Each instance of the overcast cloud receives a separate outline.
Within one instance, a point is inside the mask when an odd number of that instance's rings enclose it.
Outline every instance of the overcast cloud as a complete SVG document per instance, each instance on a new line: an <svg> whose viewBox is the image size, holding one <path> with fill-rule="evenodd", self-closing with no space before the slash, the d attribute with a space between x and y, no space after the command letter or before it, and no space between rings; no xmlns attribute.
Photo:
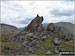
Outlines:
<svg viewBox="0 0 75 56"><path fill-rule="evenodd" d="M44 17L44 19L43 23L52 23L53 21L53 23L57 22L61 22L61 21L65 22L69 22L74 23L74 1L1 1L1 23L4 23L16 26L17 27L23 27L30 23L31 20L35 18L38 13L39 15Z"/></svg>

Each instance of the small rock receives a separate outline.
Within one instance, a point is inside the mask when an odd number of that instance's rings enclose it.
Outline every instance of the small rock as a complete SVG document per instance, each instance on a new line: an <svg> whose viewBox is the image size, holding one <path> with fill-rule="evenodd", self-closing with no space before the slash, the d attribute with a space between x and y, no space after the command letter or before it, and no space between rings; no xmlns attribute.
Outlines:
<svg viewBox="0 0 75 56"><path fill-rule="evenodd" d="M41 37L43 41L48 37L44 36L42 37Z"/></svg>
<svg viewBox="0 0 75 56"><path fill-rule="evenodd" d="M47 27L47 31L51 31L51 32L55 31L56 26L52 23L50 23Z"/></svg>
<svg viewBox="0 0 75 56"><path fill-rule="evenodd" d="M33 52L32 48L30 47L28 51L29 52Z"/></svg>
<svg viewBox="0 0 75 56"><path fill-rule="evenodd" d="M36 40L34 40L31 42L31 46L35 46L40 43Z"/></svg>
<svg viewBox="0 0 75 56"><path fill-rule="evenodd" d="M46 54L46 55L50 55L51 53L51 51L47 51Z"/></svg>
<svg viewBox="0 0 75 56"><path fill-rule="evenodd" d="M58 39L60 38L54 38L54 44L57 45L61 44L61 40Z"/></svg>
<svg viewBox="0 0 75 56"><path fill-rule="evenodd" d="M55 47L55 52L58 53L59 53L60 50L58 46Z"/></svg>
<svg viewBox="0 0 75 56"><path fill-rule="evenodd" d="M70 34L66 34L65 36L65 40L68 41L72 39L72 35Z"/></svg>

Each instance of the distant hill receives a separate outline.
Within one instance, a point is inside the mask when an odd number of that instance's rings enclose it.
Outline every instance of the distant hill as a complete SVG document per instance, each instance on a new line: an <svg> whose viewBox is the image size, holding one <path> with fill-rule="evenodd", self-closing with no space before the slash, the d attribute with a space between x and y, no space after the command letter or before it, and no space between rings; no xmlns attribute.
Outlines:
<svg viewBox="0 0 75 56"><path fill-rule="evenodd" d="M9 37L10 38L15 35L19 32L19 29L14 26L6 24L0 24L0 35L1 41L9 41Z"/></svg>
<svg viewBox="0 0 75 56"><path fill-rule="evenodd" d="M55 25L63 27L67 29L70 33L74 34L74 28L75 30L74 25L74 24L67 22L58 22L60 23L55 23Z"/></svg>
<svg viewBox="0 0 75 56"><path fill-rule="evenodd" d="M75 24L73 24L69 22L59 22L58 23L54 23L56 26L60 26L66 28L70 33L74 34L74 28L75 30L74 26ZM43 26L47 27L48 25L48 23L44 23ZM23 28L19 28L20 31L21 29L21 31L25 29Z"/></svg>
<svg viewBox="0 0 75 56"><path fill-rule="evenodd" d="M6 24L0 24L1 25L0 28L1 28L0 31L3 32L16 32L20 30L14 26Z"/></svg>
<svg viewBox="0 0 75 56"><path fill-rule="evenodd" d="M74 24L67 22L60 22L56 23L53 23L57 26L60 26L66 28L70 33L74 34L74 28L75 30L74 25ZM49 25L46 23L42 25L46 26L44 27L47 27Z"/></svg>
<svg viewBox="0 0 75 56"><path fill-rule="evenodd" d="M24 28L19 28L20 31L24 30Z"/></svg>

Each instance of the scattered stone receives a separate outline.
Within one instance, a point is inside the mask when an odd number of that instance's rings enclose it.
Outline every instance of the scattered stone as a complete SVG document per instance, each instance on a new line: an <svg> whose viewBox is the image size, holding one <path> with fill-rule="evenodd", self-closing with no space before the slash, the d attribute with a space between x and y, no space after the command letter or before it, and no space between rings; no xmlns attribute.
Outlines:
<svg viewBox="0 0 75 56"><path fill-rule="evenodd" d="M51 53L51 51L47 51L46 54L46 55L50 55Z"/></svg>
<svg viewBox="0 0 75 56"><path fill-rule="evenodd" d="M54 38L54 40L53 40L55 45L60 45L61 44L61 40L58 38Z"/></svg>
<svg viewBox="0 0 75 56"><path fill-rule="evenodd" d="M55 53L59 53L60 50L58 46L56 46L55 49Z"/></svg>
<svg viewBox="0 0 75 56"><path fill-rule="evenodd" d="M42 42L43 41L48 37L45 36L40 37L42 38Z"/></svg>
<svg viewBox="0 0 75 56"><path fill-rule="evenodd" d="M32 47L29 47L29 48L28 52L32 52L33 54L33 50Z"/></svg>
<svg viewBox="0 0 75 56"><path fill-rule="evenodd" d="M36 40L34 40L31 42L31 46L35 46L40 43Z"/></svg>
<svg viewBox="0 0 75 56"><path fill-rule="evenodd" d="M65 40L68 41L72 39L72 35L70 34L66 34L65 36Z"/></svg>
<svg viewBox="0 0 75 56"><path fill-rule="evenodd" d="M65 42L69 45L74 45L74 40L70 40L70 41Z"/></svg>

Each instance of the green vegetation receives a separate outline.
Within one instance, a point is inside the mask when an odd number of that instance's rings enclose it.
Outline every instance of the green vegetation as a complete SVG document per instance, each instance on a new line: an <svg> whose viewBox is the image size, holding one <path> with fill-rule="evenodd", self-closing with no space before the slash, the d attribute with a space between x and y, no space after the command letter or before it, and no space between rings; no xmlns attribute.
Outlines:
<svg viewBox="0 0 75 56"><path fill-rule="evenodd" d="M16 43L12 42L1 42L1 46L4 47L2 46L7 46L12 47L16 45Z"/></svg>
<svg viewBox="0 0 75 56"><path fill-rule="evenodd" d="M20 55L25 55L25 52L21 52L21 53L18 54Z"/></svg>
<svg viewBox="0 0 75 56"><path fill-rule="evenodd" d="M64 43L59 46L62 51L74 51L74 45L69 45L65 43Z"/></svg>
<svg viewBox="0 0 75 56"><path fill-rule="evenodd" d="M54 46L54 44L51 38L50 39L48 38L40 44L40 47L47 48L53 48Z"/></svg>
<svg viewBox="0 0 75 56"><path fill-rule="evenodd" d="M50 50L52 53L52 54L56 54L54 51L54 44L52 40L52 38L47 38L46 40L41 43L40 42L40 46L35 52L35 54L42 55L43 55L48 51ZM41 48L42 46L42 50Z"/></svg>
<svg viewBox="0 0 75 56"><path fill-rule="evenodd" d="M6 32L4 32L0 34L0 39L1 39L1 41L5 42L9 40L7 38L10 38L16 34L16 32L10 32L10 33L6 33ZM7 37L7 38L6 37Z"/></svg>
<svg viewBox="0 0 75 56"><path fill-rule="evenodd" d="M16 43L12 42L0 42L1 44L0 48L1 52L5 52L9 54L14 52L14 51L18 46Z"/></svg>
<svg viewBox="0 0 75 56"><path fill-rule="evenodd" d="M40 34L42 33L37 33L36 36L39 37L40 37Z"/></svg>
<svg viewBox="0 0 75 56"><path fill-rule="evenodd" d="M63 34L55 34L57 35L53 36L61 39L65 39L65 35Z"/></svg>
<svg viewBox="0 0 75 56"><path fill-rule="evenodd" d="M38 55L41 55L46 53L48 51L43 49L41 50L42 49L37 49L34 53Z"/></svg>
<svg viewBox="0 0 75 56"><path fill-rule="evenodd" d="M74 34L74 28L75 30L74 26L75 24L70 23L66 22L59 22L54 24L57 26L62 27L63 27L67 29L70 33Z"/></svg>

